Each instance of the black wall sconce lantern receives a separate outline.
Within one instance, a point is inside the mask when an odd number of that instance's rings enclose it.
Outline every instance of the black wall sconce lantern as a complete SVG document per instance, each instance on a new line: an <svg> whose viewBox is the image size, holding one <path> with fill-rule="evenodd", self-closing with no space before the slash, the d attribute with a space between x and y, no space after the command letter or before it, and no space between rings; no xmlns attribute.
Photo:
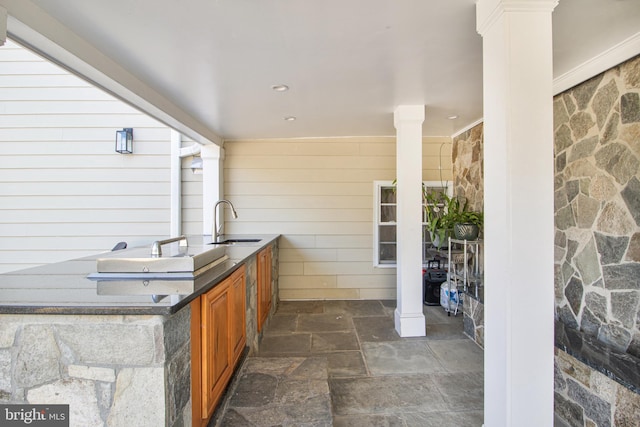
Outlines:
<svg viewBox="0 0 640 427"><path fill-rule="evenodd" d="M121 130L116 131L116 135L115 148L116 152L123 154L129 154L133 153L133 128L124 128Z"/></svg>

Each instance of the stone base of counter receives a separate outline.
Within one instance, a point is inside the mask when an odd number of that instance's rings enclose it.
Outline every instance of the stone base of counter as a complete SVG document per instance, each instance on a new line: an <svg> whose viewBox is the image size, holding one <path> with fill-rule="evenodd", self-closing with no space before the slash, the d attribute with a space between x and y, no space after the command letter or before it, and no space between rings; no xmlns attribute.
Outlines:
<svg viewBox="0 0 640 427"><path fill-rule="evenodd" d="M555 425L559 427L572 426L637 426L640 412L640 395L604 374L593 369L562 350L555 347L554 381L555 397Z"/></svg>
<svg viewBox="0 0 640 427"><path fill-rule="evenodd" d="M464 333L472 339L482 348L484 348L484 304L468 294L464 294L463 315Z"/></svg>
<svg viewBox="0 0 640 427"><path fill-rule="evenodd" d="M189 333L190 311L188 307L171 316L0 315L0 403L69 404L71 426L127 425L144 426L168 426L191 425L190 374L190 342Z"/></svg>

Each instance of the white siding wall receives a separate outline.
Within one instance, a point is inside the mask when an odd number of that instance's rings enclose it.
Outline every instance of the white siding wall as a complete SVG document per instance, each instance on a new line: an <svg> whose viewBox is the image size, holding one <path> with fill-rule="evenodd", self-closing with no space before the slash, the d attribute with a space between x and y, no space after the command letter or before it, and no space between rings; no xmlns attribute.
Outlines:
<svg viewBox="0 0 640 427"><path fill-rule="evenodd" d="M124 240L131 245L146 243L169 233L170 129L165 126L13 43L0 48L0 273L87 255L109 250L119 241ZM134 155L121 155L114 151L115 131L124 127L134 127Z"/></svg>
<svg viewBox="0 0 640 427"><path fill-rule="evenodd" d="M280 251L280 299L359 299L396 298L396 269L373 268L373 180L393 180L395 176L395 137L376 138L344 138L232 141L225 142L225 196L235 204L239 219L227 219L226 230L231 233L282 233ZM424 138L423 180L439 180L440 147L445 143L442 153L443 179L451 179L451 140L447 138Z"/></svg>

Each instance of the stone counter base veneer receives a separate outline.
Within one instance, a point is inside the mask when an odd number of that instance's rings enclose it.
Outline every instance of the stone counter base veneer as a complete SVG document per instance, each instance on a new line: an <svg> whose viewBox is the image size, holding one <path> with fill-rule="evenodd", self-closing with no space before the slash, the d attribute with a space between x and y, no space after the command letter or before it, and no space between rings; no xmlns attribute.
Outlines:
<svg viewBox="0 0 640 427"><path fill-rule="evenodd" d="M468 295L464 295L463 313L464 317L463 322L464 333L477 343L480 347L484 349L484 304L476 299Z"/></svg>
<svg viewBox="0 0 640 427"><path fill-rule="evenodd" d="M191 425L190 382L190 341L189 337L190 309L186 308L172 316L155 316L9 315L0 315L0 403L70 404L70 426L174 426Z"/></svg>
<svg viewBox="0 0 640 427"><path fill-rule="evenodd" d="M635 427L640 425L640 396L622 385L603 374L594 370L563 351L556 348L554 369L555 377L555 410L556 420L555 427Z"/></svg>

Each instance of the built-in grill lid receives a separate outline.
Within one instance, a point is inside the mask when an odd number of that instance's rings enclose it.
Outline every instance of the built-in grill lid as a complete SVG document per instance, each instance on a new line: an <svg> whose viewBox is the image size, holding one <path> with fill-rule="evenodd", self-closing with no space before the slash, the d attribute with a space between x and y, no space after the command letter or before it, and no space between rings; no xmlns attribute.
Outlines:
<svg viewBox="0 0 640 427"><path fill-rule="evenodd" d="M226 251L225 246L199 245L188 246L177 238L154 242L151 248L138 248L126 249L107 253L97 259L97 273L192 273L213 262L223 257ZM151 255L155 249L156 256Z"/></svg>

